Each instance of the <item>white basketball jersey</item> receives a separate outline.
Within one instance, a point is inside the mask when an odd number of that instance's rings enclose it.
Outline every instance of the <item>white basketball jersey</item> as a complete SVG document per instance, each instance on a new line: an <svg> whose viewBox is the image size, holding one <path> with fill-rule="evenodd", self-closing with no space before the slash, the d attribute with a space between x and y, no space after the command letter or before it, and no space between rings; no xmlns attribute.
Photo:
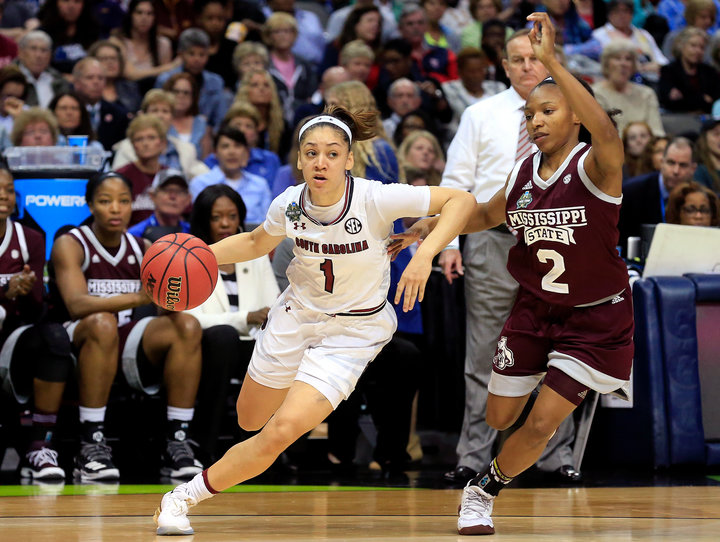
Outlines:
<svg viewBox="0 0 720 542"><path fill-rule="evenodd" d="M291 293L306 307L323 313L353 316L370 315L383 309L390 284L390 258L386 250L395 217L379 218L377 212L368 212L370 207L376 207L373 198L379 198L389 187L378 182L348 176L342 204L336 218L325 224L320 223L307 212L309 192L305 184L291 187L273 201L264 228L272 235L286 235L294 241L294 257L287 270ZM418 198L413 205L418 211L404 216L420 216L427 211L428 199ZM414 188L395 185L395 190Z"/></svg>

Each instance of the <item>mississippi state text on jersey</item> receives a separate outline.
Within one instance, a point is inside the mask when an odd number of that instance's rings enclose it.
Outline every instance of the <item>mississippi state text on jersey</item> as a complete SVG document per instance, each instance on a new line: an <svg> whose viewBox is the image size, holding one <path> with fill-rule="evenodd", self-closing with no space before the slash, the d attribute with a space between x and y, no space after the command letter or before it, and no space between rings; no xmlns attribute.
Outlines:
<svg viewBox="0 0 720 542"><path fill-rule="evenodd" d="M119 248L113 256L99 241L89 226L84 225L69 231L69 235L81 244L84 255L82 268L87 284L89 295L100 297L110 297L121 294L138 292L141 288L140 273L140 268L144 251L143 241L127 233L123 234ZM129 322L132 310L126 310L118 314L119 326Z"/></svg>
<svg viewBox="0 0 720 542"><path fill-rule="evenodd" d="M618 233L617 224L622 197L612 197L599 190L588 177L583 166L591 146L580 142L571 152L555 173L546 182L537 175L542 153L537 152L516 165L511 175L506 192L506 222L518 235L518 242L509 252L508 269L521 286L549 303L571 306L583 305L611 297L628 287L628 276L626 268L617 252Z"/></svg>

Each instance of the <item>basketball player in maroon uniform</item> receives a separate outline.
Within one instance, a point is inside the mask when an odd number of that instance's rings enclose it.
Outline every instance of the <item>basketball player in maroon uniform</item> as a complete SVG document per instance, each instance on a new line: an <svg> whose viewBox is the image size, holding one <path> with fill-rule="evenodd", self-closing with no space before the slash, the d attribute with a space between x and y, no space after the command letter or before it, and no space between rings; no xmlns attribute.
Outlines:
<svg viewBox="0 0 720 542"><path fill-rule="evenodd" d="M59 324L37 322L43 313L43 296L44 240L41 234L10 219L16 207L16 197L12 175L7 169L0 170L0 385L21 404L27 403L32 395L33 409L28 448L21 469L21 477L39 480L61 480L65 478L64 470L58 465L58 455L53 445L53 434L66 382L72 373L73 365L70 344L67 335Z"/></svg>
<svg viewBox="0 0 720 542"><path fill-rule="evenodd" d="M119 473L112 461L111 450L104 438L104 417L111 386L119 369L129 386L149 394L156 394L163 380L167 394L168 434L161 475L177 478L191 477L203 470L187 440L188 424L192 420L201 367L200 339L202 330L194 317L181 313L151 316L135 321L131 320L131 310L151 302L140 284L140 266L147 242L126 233L132 210L132 191L129 181L117 173L112 172L90 179L85 196L92 215L91 225L83 225L58 238L53 246L52 257L54 282L69 317L65 325L77 353L79 372L80 418L82 429L81 449L75 460L74 475L84 481L118 479Z"/></svg>
<svg viewBox="0 0 720 542"><path fill-rule="evenodd" d="M458 523L459 534L492 534L494 530L491 514L494 500L500 490L515 477L534 464L559 425L581 403L589 389L606 394L623 388L628 383L633 353L633 315L626 268L615 251L618 238L617 223L622 196L623 145L610 118L581 83L558 62L554 53L555 31L546 13L533 13L527 18L535 24L529 36L536 56L547 68L552 78L541 82L529 95L525 108L528 133L540 151L516 164L504 188L487 203L479 203L463 233L481 231L505 222L517 232L518 240L508 257L508 269L521 286L516 301L499 339L489 389L487 423L501 431L511 426L519 417L533 389L544 376L542 389L525 423L506 440L498 456L465 487ZM402 246L433 229L435 218L418 222L411 233L399 236ZM580 142L581 126L590 133L592 146Z"/></svg>

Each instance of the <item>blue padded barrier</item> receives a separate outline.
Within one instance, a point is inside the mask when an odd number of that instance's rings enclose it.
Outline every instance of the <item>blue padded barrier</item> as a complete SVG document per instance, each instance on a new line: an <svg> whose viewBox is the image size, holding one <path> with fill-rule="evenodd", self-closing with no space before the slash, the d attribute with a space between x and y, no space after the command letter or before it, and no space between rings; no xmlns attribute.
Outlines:
<svg viewBox="0 0 720 542"><path fill-rule="evenodd" d="M694 283L696 290L696 302L720 302L720 274L688 274L685 276Z"/></svg>
<svg viewBox="0 0 720 542"><path fill-rule="evenodd" d="M654 467L670 466L666 404L663 347L660 335L661 331L657 316L656 285L652 280L638 280L633 286L633 297L635 317L635 352L633 372L633 386L634 400L633 415L628 421L641 431L648 426L651 431L650 438L652 447Z"/></svg>
<svg viewBox="0 0 720 542"><path fill-rule="evenodd" d="M657 286L656 295L665 370L665 390L670 464L705 463L705 448L699 375L697 359L698 349L696 331L695 284L686 277L656 277L651 279Z"/></svg>
<svg viewBox="0 0 720 542"><path fill-rule="evenodd" d="M720 443L716 442L709 442L705 444L706 458L706 464L709 466L713 466L720 465Z"/></svg>

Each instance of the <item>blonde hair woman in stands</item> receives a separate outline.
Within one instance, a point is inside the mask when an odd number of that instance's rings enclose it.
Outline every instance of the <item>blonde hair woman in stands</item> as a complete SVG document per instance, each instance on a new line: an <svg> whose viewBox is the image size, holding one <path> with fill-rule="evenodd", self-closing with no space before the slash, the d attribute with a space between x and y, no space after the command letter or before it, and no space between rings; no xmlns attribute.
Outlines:
<svg viewBox="0 0 720 542"><path fill-rule="evenodd" d="M405 182L404 168L411 167L420 169L426 172L426 178L430 186L439 186L445 164L443 151L436 137L431 133L425 130L414 130L407 135L400 146L398 153L398 159L401 169L401 181Z"/></svg>
<svg viewBox="0 0 720 542"><path fill-rule="evenodd" d="M358 81L347 81L331 87L326 93L326 102L330 105L339 105L351 111L374 111L376 116L375 131L375 136L367 140L354 142L352 150L355 157L355 163L351 173L356 176L380 181L386 184L397 182L399 175L398 164L392 144L387 136L380 119L380 114L375 99L366 85Z"/></svg>
<svg viewBox="0 0 720 542"><path fill-rule="evenodd" d="M287 129L283 116L283 110L274 80L267 70L251 69L244 74L237 91L233 105L240 103L249 103L256 107L261 114L260 137L259 146L270 150L281 156L287 155L282 151L285 147L289 148Z"/></svg>

